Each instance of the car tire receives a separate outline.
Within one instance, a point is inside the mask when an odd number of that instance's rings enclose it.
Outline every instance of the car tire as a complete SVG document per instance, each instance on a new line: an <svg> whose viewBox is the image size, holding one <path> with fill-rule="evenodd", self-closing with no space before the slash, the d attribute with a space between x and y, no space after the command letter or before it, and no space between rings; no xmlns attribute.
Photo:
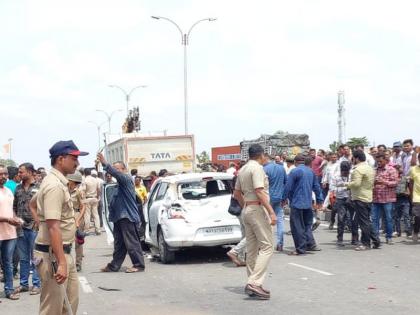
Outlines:
<svg viewBox="0 0 420 315"><path fill-rule="evenodd" d="M170 250L169 251L169 247L165 241L162 229L159 228L158 237L158 244L160 260L163 264L168 264L172 263L175 259L175 252Z"/></svg>

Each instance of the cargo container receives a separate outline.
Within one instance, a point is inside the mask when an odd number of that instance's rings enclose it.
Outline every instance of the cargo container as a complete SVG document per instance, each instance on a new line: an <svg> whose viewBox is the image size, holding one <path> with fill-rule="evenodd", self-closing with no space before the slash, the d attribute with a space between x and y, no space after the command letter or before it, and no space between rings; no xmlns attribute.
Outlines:
<svg viewBox="0 0 420 315"><path fill-rule="evenodd" d="M124 136L120 139L108 144L106 148L106 155L109 162L112 163L119 161L125 162L129 170L137 169L140 176L148 176L152 170L158 172L162 169L167 169L169 173L175 174L195 171L195 162L196 164L195 153L194 138L191 134L187 136L170 136L148 137Z"/></svg>

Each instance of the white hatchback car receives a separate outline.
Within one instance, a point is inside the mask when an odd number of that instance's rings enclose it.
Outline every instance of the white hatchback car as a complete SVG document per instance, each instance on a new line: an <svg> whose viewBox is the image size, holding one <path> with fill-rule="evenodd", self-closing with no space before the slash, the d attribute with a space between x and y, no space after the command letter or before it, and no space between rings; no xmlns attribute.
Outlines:
<svg viewBox="0 0 420 315"><path fill-rule="evenodd" d="M147 203L144 207L144 213L146 222L145 241L151 248L154 254L159 254L162 263L171 263L175 257L175 251L183 248L200 246L211 247L238 243L242 237L240 225L238 218L228 213L229 204L232 191L231 187L233 176L225 173L194 173L176 175L158 179L152 186Z"/></svg>

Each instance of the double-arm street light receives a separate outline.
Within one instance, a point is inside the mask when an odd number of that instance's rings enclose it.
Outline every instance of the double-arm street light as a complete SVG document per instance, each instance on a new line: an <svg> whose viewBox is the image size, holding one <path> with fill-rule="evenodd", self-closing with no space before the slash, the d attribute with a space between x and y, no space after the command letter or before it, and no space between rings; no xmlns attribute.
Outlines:
<svg viewBox="0 0 420 315"><path fill-rule="evenodd" d="M103 110L98 109L95 111L100 112L101 112L105 114L107 118L108 124L108 133L110 136L111 132L111 121L112 117L115 113L120 112L123 110L121 109L115 110L110 113L107 112Z"/></svg>
<svg viewBox="0 0 420 315"><path fill-rule="evenodd" d="M109 87L114 88L116 88L120 90L124 93L126 101L127 118L129 114L129 107L130 97L133 92L139 88L145 88L148 86L146 85L140 85L133 88L128 92L124 89L121 87L117 85L109 85Z"/></svg>
<svg viewBox="0 0 420 315"><path fill-rule="evenodd" d="M98 151L100 150L101 146L101 140L100 142L101 134L101 127L107 122L100 123L102 124L99 124L93 121L89 121L87 122L93 124L97 127L98 137Z"/></svg>
<svg viewBox="0 0 420 315"><path fill-rule="evenodd" d="M212 22L216 20L216 18L208 18L199 20L192 25L189 29L187 33L184 33L180 27L172 20L168 18L159 16L150 16L154 19L161 20L165 20L173 24L179 30L181 37L181 43L184 47L184 112L185 134L188 135L188 105L187 82L187 46L189 42L189 37L192 30L195 26L201 22L206 21Z"/></svg>

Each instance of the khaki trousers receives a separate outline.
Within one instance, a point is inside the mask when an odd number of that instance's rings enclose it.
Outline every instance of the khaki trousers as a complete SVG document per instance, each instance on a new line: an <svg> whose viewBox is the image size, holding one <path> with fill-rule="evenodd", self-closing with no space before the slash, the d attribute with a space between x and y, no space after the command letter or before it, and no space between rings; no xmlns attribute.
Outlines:
<svg viewBox="0 0 420 315"><path fill-rule="evenodd" d="M65 254L67 265L68 278L64 284L58 285L53 275L54 273L52 269L50 254L42 252L35 251L34 255L38 258L42 258L42 262L37 267L38 272L41 279L41 284L40 306L39 315L53 315L68 314L64 301L64 290L66 291L72 310L73 314L77 314L77 310L79 301L79 289L78 278L76 269L72 255Z"/></svg>
<svg viewBox="0 0 420 315"><path fill-rule="evenodd" d="M77 265L81 266L82 265L83 253L83 244L81 245L80 246L77 242L77 240L75 240L75 244L76 262L76 267ZM81 220L79 227L80 231L84 231L85 229L85 225L84 220L85 219ZM75 212L75 216L76 220L79 218L80 214L80 212Z"/></svg>
<svg viewBox="0 0 420 315"><path fill-rule="evenodd" d="M86 208L84 216L85 226L86 231L89 230L91 223L91 219L93 216L94 222L95 232L100 232L100 222L98 210L98 199L96 198L87 198L85 201L85 208Z"/></svg>
<svg viewBox="0 0 420 315"><path fill-rule="evenodd" d="M272 228L265 210L262 206L256 205L248 205L244 210L242 217L244 222L247 247L247 254L246 261L247 265L248 283L257 286L262 286L263 283L266 276L267 268L274 250L274 240Z"/></svg>

